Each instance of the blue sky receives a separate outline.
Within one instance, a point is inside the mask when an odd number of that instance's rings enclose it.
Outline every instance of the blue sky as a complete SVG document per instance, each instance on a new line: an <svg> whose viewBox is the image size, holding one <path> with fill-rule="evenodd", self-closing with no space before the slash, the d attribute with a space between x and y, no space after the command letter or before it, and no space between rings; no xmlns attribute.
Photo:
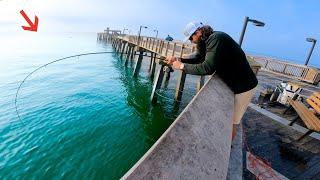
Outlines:
<svg viewBox="0 0 320 180"><path fill-rule="evenodd" d="M159 29L159 37L164 37L168 34L172 35L175 39L183 39L182 32L184 27L189 21L198 20L211 25L216 30L228 32L237 42L239 38L245 16L260 20L266 23L265 27L256 27L250 24L248 25L243 45L244 50L250 53L272 56L301 63L305 63L304 62L312 44L304 40L308 37L312 37L316 39L320 39L320 13L319 8L320 2L316 0L302 1L291 1L287 0L277 1L273 0L257 1L251 0L243 1L229 0L231 1L213 0L183 1L181 0L124 0L120 1L100 0L92 0L88 1L80 0L70 0L66 1L58 0L31 0L27 1L15 0L2 0L0 3L0 32L10 33L14 36L22 33L27 36L29 32L22 32L21 25L25 25L25 21L18 12L22 9L30 16L37 15L40 19L38 33L65 32L97 32L102 31L107 27L118 29L129 28L132 34L136 34L141 24L150 27L142 32L145 35L154 36L153 29ZM319 44L317 44L309 64L320 67L320 52Z"/></svg>

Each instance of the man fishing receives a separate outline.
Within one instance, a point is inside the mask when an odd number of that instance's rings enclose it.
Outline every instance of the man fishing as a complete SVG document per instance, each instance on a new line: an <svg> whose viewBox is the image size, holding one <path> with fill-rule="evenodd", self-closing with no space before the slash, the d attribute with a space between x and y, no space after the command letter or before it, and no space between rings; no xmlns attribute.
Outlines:
<svg viewBox="0 0 320 180"><path fill-rule="evenodd" d="M187 41L188 39L193 43L197 44L197 51L196 55L190 58L179 58L172 56L168 56L166 59L167 63L172 65L174 69L183 71L187 74L200 75L211 75L215 73L222 79L235 94L234 101L234 111L232 119L233 123L232 140L235 136L237 127L240 123L243 116L254 94L258 81L249 64L243 51L237 42L236 42L227 34L223 32L213 30L210 26L197 22L189 22L183 31Z"/></svg>

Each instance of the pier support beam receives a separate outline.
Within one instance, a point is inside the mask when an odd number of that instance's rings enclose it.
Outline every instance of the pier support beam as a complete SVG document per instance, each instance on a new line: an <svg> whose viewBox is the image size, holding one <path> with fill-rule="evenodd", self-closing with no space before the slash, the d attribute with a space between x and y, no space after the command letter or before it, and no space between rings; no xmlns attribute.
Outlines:
<svg viewBox="0 0 320 180"><path fill-rule="evenodd" d="M180 76L179 76L176 88L175 96L175 100L180 101L181 101L182 96L185 82L186 77L186 73L182 71L180 71Z"/></svg>
<svg viewBox="0 0 320 180"><path fill-rule="evenodd" d="M165 67L162 63L161 66L157 72L156 79L155 79L151 95L151 101L154 105L157 101L157 98L156 91L161 88L161 85L163 80L164 72L164 67Z"/></svg>
<svg viewBox="0 0 320 180"><path fill-rule="evenodd" d="M127 54L125 60L125 64L123 64L127 67L128 62L130 57L133 46L129 44L128 43L128 47Z"/></svg>
<svg viewBox="0 0 320 180"><path fill-rule="evenodd" d="M171 68L167 66L165 67L164 68L164 77L162 83L162 87L167 87L169 82L171 69Z"/></svg>
<svg viewBox="0 0 320 180"><path fill-rule="evenodd" d="M133 77L137 77L137 75L138 75L140 70L143 57L143 50L139 48L139 54L138 59L136 63L134 68Z"/></svg>
<svg viewBox="0 0 320 180"><path fill-rule="evenodd" d="M131 54L130 58L131 62L134 58L135 54L135 48L137 47L134 46L133 45Z"/></svg>
<svg viewBox="0 0 320 180"><path fill-rule="evenodd" d="M121 49L122 43L120 40L118 40L117 53L119 53Z"/></svg>
<svg viewBox="0 0 320 180"><path fill-rule="evenodd" d="M200 76L198 81L197 84L197 91L198 93L203 86L205 81L205 76Z"/></svg>
<svg viewBox="0 0 320 180"><path fill-rule="evenodd" d="M152 66L152 62L154 54L155 53L151 52L150 57L150 64L149 65L148 72L150 72Z"/></svg>
<svg viewBox="0 0 320 180"><path fill-rule="evenodd" d="M123 41L121 44L122 44L122 48L120 57L122 60L123 56L125 49L127 43Z"/></svg>
<svg viewBox="0 0 320 180"><path fill-rule="evenodd" d="M152 80L154 77L156 66L156 56L158 56L154 53L151 53L151 66L149 70L149 76Z"/></svg>

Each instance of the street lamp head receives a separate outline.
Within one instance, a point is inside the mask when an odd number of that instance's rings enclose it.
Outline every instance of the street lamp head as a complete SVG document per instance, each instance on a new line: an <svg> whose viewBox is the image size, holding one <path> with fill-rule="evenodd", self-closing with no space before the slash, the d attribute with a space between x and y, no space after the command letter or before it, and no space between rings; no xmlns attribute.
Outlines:
<svg viewBox="0 0 320 180"><path fill-rule="evenodd" d="M143 26L140 27L143 28L147 28L149 27Z"/></svg>
<svg viewBox="0 0 320 180"><path fill-rule="evenodd" d="M316 42L317 40L313 38L306 38L306 41L311 42Z"/></svg>
<svg viewBox="0 0 320 180"><path fill-rule="evenodd" d="M260 21L254 20L252 20L252 21L255 26L262 27L266 24L265 23Z"/></svg>

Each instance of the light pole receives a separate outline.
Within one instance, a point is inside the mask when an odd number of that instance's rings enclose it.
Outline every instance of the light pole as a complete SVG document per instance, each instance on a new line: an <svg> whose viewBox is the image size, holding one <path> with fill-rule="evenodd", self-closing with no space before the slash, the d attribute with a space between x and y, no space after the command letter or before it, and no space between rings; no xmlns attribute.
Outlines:
<svg viewBox="0 0 320 180"><path fill-rule="evenodd" d="M306 60L305 65L307 65L309 61L314 48L317 40L313 38L306 38L306 41L310 42L314 43L313 44L309 53Z"/></svg>
<svg viewBox="0 0 320 180"><path fill-rule="evenodd" d="M123 31L122 35L123 33L124 35L125 30L129 30L126 28L124 28Z"/></svg>
<svg viewBox="0 0 320 180"><path fill-rule="evenodd" d="M140 41L141 29L143 28L147 29L145 28L149 28L145 26L141 26L141 24L139 30L138 34L138 38L137 45L139 46Z"/></svg>
<svg viewBox="0 0 320 180"><path fill-rule="evenodd" d="M243 41L244 36L248 22L252 22L255 26L262 27L266 24L265 23L257 20L251 19L250 18L246 16L245 18L243 27L239 42L240 47L241 46Z"/></svg>
<svg viewBox="0 0 320 180"><path fill-rule="evenodd" d="M156 32L156 34L155 38L159 37L158 36L158 30L155 29L154 32Z"/></svg>

